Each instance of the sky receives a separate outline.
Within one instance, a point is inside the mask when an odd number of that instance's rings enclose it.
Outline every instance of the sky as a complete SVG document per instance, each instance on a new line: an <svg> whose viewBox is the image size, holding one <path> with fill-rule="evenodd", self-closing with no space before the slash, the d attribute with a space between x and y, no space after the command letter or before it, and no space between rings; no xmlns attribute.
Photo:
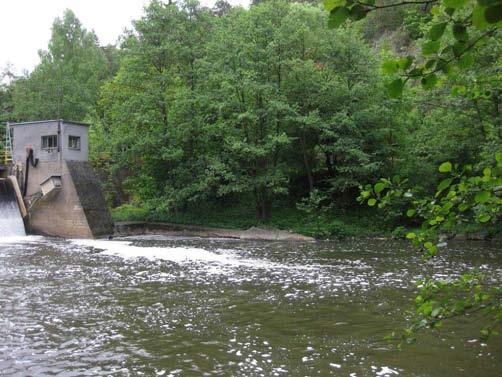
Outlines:
<svg viewBox="0 0 502 377"><path fill-rule="evenodd" d="M131 27L131 21L141 17L144 6L148 4L149 0L0 0L0 73L9 64L13 66L13 71L17 74L21 74L25 70L31 71L39 61L38 54L38 49L46 49L50 36L52 23L56 17L61 17L65 9L71 9L76 15L86 29L95 31L102 45L115 43L120 34L126 29ZM233 5L247 5L250 0L226 0ZM212 6L216 0L201 0L202 5Z"/></svg>

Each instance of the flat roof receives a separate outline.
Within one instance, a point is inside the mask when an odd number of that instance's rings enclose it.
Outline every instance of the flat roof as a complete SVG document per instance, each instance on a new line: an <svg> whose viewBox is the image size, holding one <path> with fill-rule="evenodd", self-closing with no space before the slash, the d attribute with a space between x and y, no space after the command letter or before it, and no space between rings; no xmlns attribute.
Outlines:
<svg viewBox="0 0 502 377"><path fill-rule="evenodd" d="M89 128L90 124L81 122L69 121L68 121L61 119L57 119L55 120L48 120L32 121L13 123L9 123L9 126L27 125L43 123L61 122L64 124L70 124L84 126Z"/></svg>

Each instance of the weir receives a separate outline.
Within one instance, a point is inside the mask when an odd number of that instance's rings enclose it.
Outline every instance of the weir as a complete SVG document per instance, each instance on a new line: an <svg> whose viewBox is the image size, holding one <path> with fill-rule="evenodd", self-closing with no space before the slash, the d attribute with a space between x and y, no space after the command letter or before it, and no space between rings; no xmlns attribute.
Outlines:
<svg viewBox="0 0 502 377"><path fill-rule="evenodd" d="M6 237L25 236L25 227L14 189L11 180L0 178L0 238Z"/></svg>

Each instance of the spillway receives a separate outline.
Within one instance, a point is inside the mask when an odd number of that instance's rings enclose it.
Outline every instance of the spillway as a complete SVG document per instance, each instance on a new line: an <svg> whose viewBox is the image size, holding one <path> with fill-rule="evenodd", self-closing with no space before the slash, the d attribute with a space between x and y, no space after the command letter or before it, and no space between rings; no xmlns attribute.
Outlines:
<svg viewBox="0 0 502 377"><path fill-rule="evenodd" d="M24 236L26 235L23 221L15 195L14 191L9 181L5 179L0 179L0 238L9 237Z"/></svg>

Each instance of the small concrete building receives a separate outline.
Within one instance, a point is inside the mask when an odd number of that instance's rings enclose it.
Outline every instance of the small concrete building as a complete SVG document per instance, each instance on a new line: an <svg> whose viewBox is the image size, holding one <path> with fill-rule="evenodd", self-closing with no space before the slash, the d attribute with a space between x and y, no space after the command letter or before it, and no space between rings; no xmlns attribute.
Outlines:
<svg viewBox="0 0 502 377"><path fill-rule="evenodd" d="M60 120L39 121L9 124L11 131L14 172L16 176L29 212L28 227L30 232L70 238L93 238L113 233L113 224L97 178L88 160L89 143L88 138L88 124Z"/></svg>

